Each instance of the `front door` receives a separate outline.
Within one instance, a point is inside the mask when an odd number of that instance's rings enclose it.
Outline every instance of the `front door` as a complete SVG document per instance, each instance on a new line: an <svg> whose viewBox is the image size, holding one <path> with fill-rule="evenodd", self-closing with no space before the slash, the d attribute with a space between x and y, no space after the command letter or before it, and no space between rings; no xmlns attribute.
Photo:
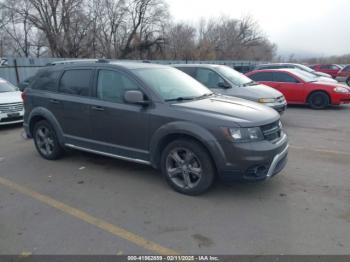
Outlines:
<svg viewBox="0 0 350 262"><path fill-rule="evenodd" d="M128 90L140 90L139 85L132 79L123 72L115 70L109 70L102 69L97 71L97 76L95 92L96 97L90 106L92 138L94 140L97 150L129 158L145 160L149 160L149 116L147 108L140 105L128 104L124 102L124 93Z"/></svg>

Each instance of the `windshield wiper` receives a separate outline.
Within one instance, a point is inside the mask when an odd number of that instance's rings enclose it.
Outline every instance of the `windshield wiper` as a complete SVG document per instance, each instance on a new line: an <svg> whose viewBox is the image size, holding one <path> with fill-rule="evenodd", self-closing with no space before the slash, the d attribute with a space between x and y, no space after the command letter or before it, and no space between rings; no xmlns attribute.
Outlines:
<svg viewBox="0 0 350 262"><path fill-rule="evenodd" d="M196 97L196 99L200 99L212 96L214 93L208 93L204 94L200 96Z"/></svg>
<svg viewBox="0 0 350 262"><path fill-rule="evenodd" d="M257 84L255 81L251 81L242 85L244 87L249 86L253 86Z"/></svg>
<svg viewBox="0 0 350 262"><path fill-rule="evenodd" d="M171 101L178 101L193 100L197 98L195 97L175 97L177 98L166 99L164 100L168 102Z"/></svg>

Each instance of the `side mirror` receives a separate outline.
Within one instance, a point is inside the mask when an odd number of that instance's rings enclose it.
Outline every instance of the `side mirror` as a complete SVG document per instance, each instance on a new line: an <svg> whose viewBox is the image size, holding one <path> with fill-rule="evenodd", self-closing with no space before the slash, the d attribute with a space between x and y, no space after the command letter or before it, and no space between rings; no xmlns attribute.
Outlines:
<svg viewBox="0 0 350 262"><path fill-rule="evenodd" d="M144 105L144 106L149 104L150 102L144 99L144 95L141 91L135 90L129 90L124 93L124 99L127 103L134 104Z"/></svg>
<svg viewBox="0 0 350 262"><path fill-rule="evenodd" d="M228 84L229 83L224 82L219 82L218 85L219 88L222 88L227 89L232 87Z"/></svg>

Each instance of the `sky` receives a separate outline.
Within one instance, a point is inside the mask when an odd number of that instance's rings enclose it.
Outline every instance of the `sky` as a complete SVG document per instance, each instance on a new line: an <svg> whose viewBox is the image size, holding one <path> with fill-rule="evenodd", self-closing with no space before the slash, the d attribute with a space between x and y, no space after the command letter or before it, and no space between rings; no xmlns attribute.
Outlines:
<svg viewBox="0 0 350 262"><path fill-rule="evenodd" d="M296 57L305 57L350 54L350 0L238 0L165 0L169 6L170 12L174 20L186 22L196 25L201 18L214 18L222 15L234 18L240 18L247 15L252 16L259 24L261 28L272 42L276 43L278 47L278 53L284 56L295 54Z"/></svg>

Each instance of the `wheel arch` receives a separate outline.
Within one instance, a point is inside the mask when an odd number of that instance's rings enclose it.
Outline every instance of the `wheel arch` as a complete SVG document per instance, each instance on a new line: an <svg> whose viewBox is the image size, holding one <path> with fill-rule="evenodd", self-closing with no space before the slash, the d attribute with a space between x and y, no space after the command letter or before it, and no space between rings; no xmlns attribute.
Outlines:
<svg viewBox="0 0 350 262"><path fill-rule="evenodd" d="M150 147L151 163L154 168L159 168L160 164L161 156L162 152L167 145L173 141L180 139L190 139L195 141L201 145L206 149L210 156L216 169L216 171L225 159L225 155L220 145L213 135L208 131L202 127L191 123L181 122L172 123L162 127L156 131L151 140Z"/></svg>
<svg viewBox="0 0 350 262"><path fill-rule="evenodd" d="M309 100L312 94L319 92L323 93L327 95L329 99L329 104L332 104L332 99L330 93L328 91L321 89L318 89L311 91L308 95L305 102L308 104L309 104Z"/></svg>
<svg viewBox="0 0 350 262"><path fill-rule="evenodd" d="M39 108L35 108L30 114L28 118L28 126L29 134L32 138L35 124L39 122L40 121L45 120L49 122L51 124L55 131L58 138L60 144L64 146L64 140L62 128L60 127L59 123L53 114L48 110L44 108L40 107Z"/></svg>

